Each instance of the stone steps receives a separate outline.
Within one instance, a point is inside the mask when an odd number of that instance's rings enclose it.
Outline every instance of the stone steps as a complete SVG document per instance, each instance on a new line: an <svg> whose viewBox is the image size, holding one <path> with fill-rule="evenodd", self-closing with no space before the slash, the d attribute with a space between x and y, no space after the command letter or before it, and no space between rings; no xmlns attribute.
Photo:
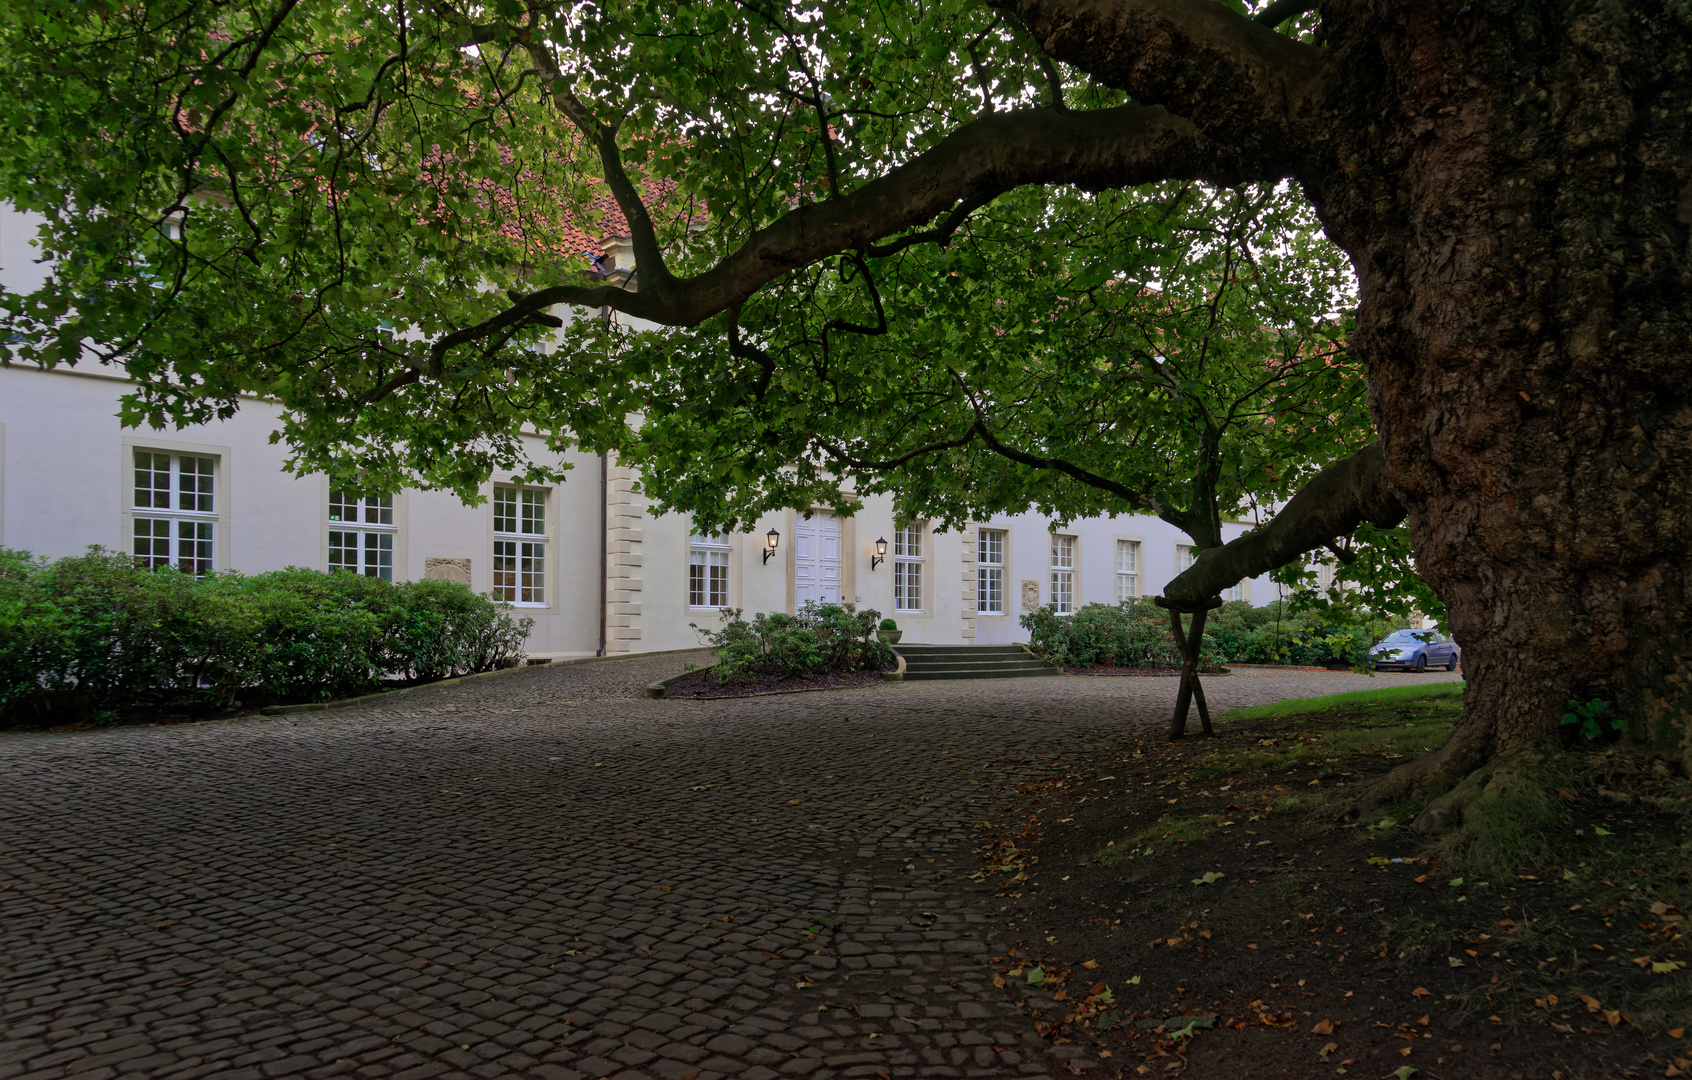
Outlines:
<svg viewBox="0 0 1692 1080"><path fill-rule="evenodd" d="M1020 645L970 646L902 645L893 648L905 660L906 668L903 677L905 681L1038 677L1061 675L1061 670L1041 662Z"/></svg>

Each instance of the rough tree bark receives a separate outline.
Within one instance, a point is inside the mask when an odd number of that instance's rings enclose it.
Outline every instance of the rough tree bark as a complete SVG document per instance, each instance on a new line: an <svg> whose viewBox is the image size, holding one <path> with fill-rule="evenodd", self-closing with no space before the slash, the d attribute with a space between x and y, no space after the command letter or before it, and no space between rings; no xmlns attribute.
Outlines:
<svg viewBox="0 0 1692 1080"><path fill-rule="evenodd" d="M1463 721L1445 746L1399 771L1373 793L1376 800L1433 792L1495 755L1534 751L1553 742L1566 699L1612 701L1636 738L1692 769L1692 408L1688 381L1692 272L1692 9L1685 4L1499 2L1336 5L1323 13L1335 77L1326 102L1337 136L1302 175L1332 235L1352 255L1362 286L1356 347L1370 374L1371 404L1386 449L1389 482L1406 505L1419 570L1447 604L1468 680Z"/></svg>

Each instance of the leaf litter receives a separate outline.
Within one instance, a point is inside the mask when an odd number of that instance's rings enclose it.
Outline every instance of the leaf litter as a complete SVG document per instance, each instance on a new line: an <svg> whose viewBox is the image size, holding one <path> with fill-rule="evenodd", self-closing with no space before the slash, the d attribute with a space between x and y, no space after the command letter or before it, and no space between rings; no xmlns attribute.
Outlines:
<svg viewBox="0 0 1692 1080"><path fill-rule="evenodd" d="M1643 980L1687 980L1682 911L1688 879L1664 881L1618 845L1616 833L1654 842L1672 818L1625 831L1608 807L1577 791L1565 835L1607 820L1606 850L1582 850L1578 865L1523 865L1521 874L1438 873L1451 859L1404 828L1418 808L1405 807L1367 828L1342 829L1315 796L1292 794L1315 779L1343 798L1343 784L1372 780L1394 766L1375 749L1324 745L1341 716L1325 715L1219 727L1220 739L1173 744L1111 737L1078 764L1022 783L994 822L984 822L977 879L993 887L1018 947L994 962L994 986L1014 992L1044 1038L1089 1046L1117 1077L1238 1067L1256 1077L1328 1075L1577 1075L1666 1074L1690 1050L1661 1008L1628 1009ZM1273 772L1251 768L1248 752L1277 753ZM1692 999L1692 989L1684 986L1656 1000L1670 1007ZM1618 964L1573 944L1610 944Z"/></svg>

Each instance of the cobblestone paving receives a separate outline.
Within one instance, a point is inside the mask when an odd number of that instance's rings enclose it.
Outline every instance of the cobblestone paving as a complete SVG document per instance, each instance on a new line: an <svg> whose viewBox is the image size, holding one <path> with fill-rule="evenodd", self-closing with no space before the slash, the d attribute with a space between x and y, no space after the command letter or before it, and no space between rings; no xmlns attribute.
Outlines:
<svg viewBox="0 0 1692 1080"><path fill-rule="evenodd" d="M865 690L712 702L648 701L638 688L688 659L669 655L545 669L402 695L374 707L323 714L102 732L0 736L0 1077L387 1077L684 1078L1061 1076L1084 1052L1039 1041L984 962L1005 948L992 896L969 882L971 829L1005 804L1021 769L1058 762L1162 725L1174 691L1169 679L1042 679L882 686ZM1207 695L1217 708L1381 685L1351 674L1251 673L1210 681Z"/></svg>

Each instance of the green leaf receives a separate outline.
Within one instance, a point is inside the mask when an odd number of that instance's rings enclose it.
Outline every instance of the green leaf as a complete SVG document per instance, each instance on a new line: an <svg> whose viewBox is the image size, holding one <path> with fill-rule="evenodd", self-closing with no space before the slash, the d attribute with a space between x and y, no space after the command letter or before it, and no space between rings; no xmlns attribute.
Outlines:
<svg viewBox="0 0 1692 1080"><path fill-rule="evenodd" d="M1038 968L1034 968L1029 970L1026 976L1026 982L1030 985L1043 985L1046 981L1046 976L1042 969Z"/></svg>
<svg viewBox="0 0 1692 1080"><path fill-rule="evenodd" d="M1225 874L1215 871L1208 871L1200 878L1195 878L1191 880L1194 885L1209 885L1224 878Z"/></svg>

